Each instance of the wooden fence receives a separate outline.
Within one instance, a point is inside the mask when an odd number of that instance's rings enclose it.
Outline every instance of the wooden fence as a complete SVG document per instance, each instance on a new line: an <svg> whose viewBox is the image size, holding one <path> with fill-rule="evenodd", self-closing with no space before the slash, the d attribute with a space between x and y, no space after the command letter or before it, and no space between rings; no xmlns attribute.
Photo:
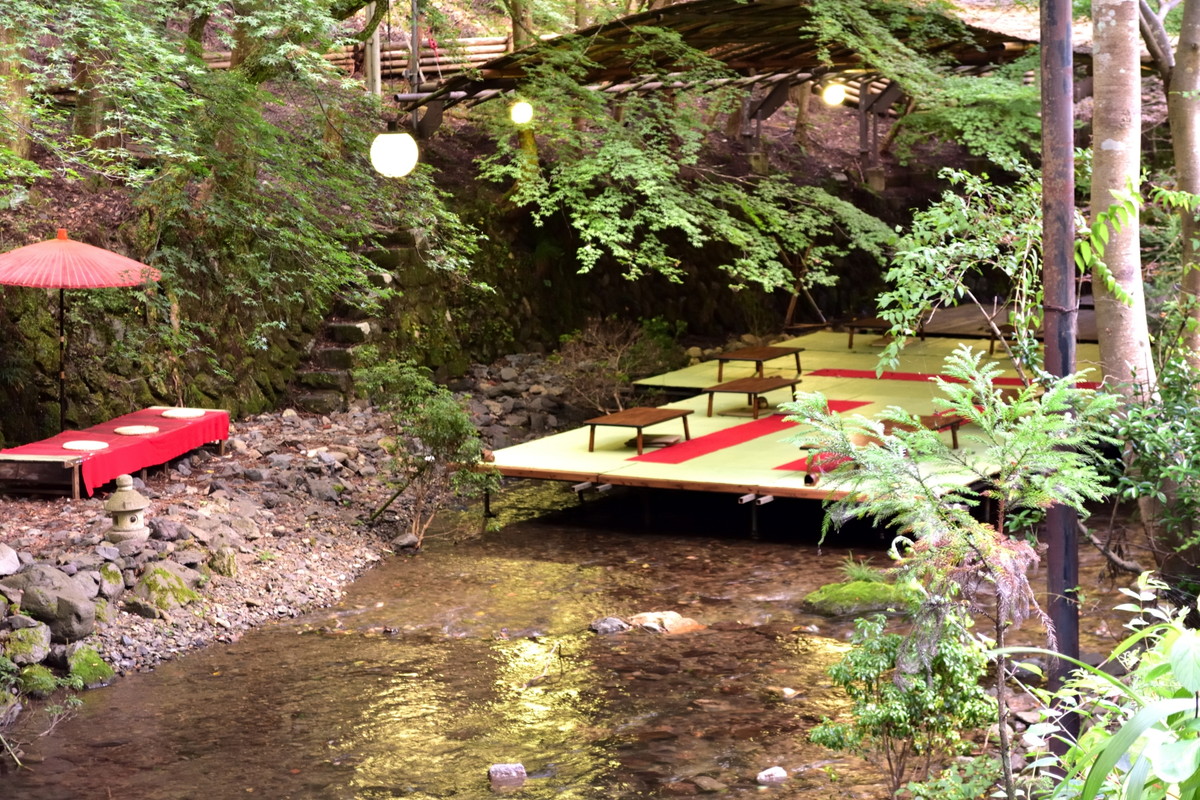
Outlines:
<svg viewBox="0 0 1200 800"><path fill-rule="evenodd" d="M511 40L508 36L463 38L440 41L426 39L421 45L418 56L420 67L427 81L441 80L477 66L511 51ZM381 75L384 80L399 81L407 77L410 49L408 43L382 43L380 50ZM324 54L324 58L347 74L362 73L367 49L362 44L336 49ZM231 55L229 51L205 52L204 59L209 67L216 69L230 68Z"/></svg>

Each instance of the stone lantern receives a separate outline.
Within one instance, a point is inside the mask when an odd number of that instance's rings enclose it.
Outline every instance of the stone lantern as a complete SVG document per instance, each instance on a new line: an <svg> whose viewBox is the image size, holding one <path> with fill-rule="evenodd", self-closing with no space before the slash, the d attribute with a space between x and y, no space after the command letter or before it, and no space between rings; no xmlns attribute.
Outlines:
<svg viewBox="0 0 1200 800"><path fill-rule="evenodd" d="M149 529L145 524L144 512L149 505L149 500L133 488L133 479L129 474L123 474L116 478L117 489L104 504L104 510L113 520L112 527L105 533L105 539L115 543L134 540L144 541L149 538Z"/></svg>

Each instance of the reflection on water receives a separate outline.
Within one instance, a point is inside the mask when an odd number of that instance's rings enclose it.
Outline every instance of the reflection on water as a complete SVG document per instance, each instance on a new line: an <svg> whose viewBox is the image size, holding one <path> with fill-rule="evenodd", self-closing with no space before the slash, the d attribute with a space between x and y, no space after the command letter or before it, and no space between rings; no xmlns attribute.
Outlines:
<svg viewBox="0 0 1200 800"><path fill-rule="evenodd" d="M85 708L53 735L28 745L33 769L0 778L0 798L11 800L294 798L489 798L495 795L486 778L489 764L521 762L530 774L520 798L632 798L723 791L725 797L759 796L753 777L768 766L785 766L792 779L767 792L788 798L885 797L872 770L806 743L806 731L839 706L824 669L843 652L849 621L833 624L799 611L800 597L823 583L839 579L846 548L816 548L817 507L777 502L758 521L764 540L749 539L748 510L725 498L625 495L590 504L582 515L558 486L539 487L505 495L506 526L477 539L435 537L418 557L393 559L360 579L340 606L248 634L237 644L201 652L85 696ZM638 631L601 638L586 631L598 617L674 609L709 626L698 633L664 637ZM856 545L855 555L878 554L883 544L869 536Z"/></svg>

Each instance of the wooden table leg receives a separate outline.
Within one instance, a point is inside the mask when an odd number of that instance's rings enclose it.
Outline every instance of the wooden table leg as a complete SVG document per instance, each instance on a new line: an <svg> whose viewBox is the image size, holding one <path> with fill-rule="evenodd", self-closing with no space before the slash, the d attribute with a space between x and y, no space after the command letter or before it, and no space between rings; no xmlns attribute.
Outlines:
<svg viewBox="0 0 1200 800"><path fill-rule="evenodd" d="M718 383L722 382L723 378L723 372L724 360L718 359Z"/></svg>
<svg viewBox="0 0 1200 800"><path fill-rule="evenodd" d="M637 439L637 453L639 456L643 454L643 433L644 429L642 427L638 427L637 430L636 441Z"/></svg>
<svg viewBox="0 0 1200 800"><path fill-rule="evenodd" d="M593 453L594 447L594 439L596 426L591 424L590 428L589 439L589 444L588 451Z"/></svg>
<svg viewBox="0 0 1200 800"><path fill-rule="evenodd" d="M759 417L759 394L750 394L753 413L753 419L757 420Z"/></svg>
<svg viewBox="0 0 1200 800"><path fill-rule="evenodd" d="M763 361L756 362L757 370L757 377L762 378L765 376L765 362Z"/></svg>
<svg viewBox="0 0 1200 800"><path fill-rule="evenodd" d="M800 356L799 352L794 353L796 368L796 373L798 377L802 372Z"/></svg>
<svg viewBox="0 0 1200 800"><path fill-rule="evenodd" d="M81 468L79 464L72 465L72 499L77 500L81 499L81 477L80 472Z"/></svg>
<svg viewBox="0 0 1200 800"><path fill-rule="evenodd" d="M853 342L855 334L855 328L852 326L848 328L849 335L848 336L848 349L853 349Z"/></svg>
<svg viewBox="0 0 1200 800"><path fill-rule="evenodd" d="M681 418L683 423L684 433L685 431L685 440L690 440L690 434L688 424L688 419L686 415Z"/></svg>
<svg viewBox="0 0 1200 800"><path fill-rule="evenodd" d="M714 392L708 392L707 416L710 417L713 415L713 410Z"/></svg>
<svg viewBox="0 0 1200 800"><path fill-rule="evenodd" d="M959 449L958 432L961 422L956 421L951 423L950 428L952 439L952 449Z"/></svg>

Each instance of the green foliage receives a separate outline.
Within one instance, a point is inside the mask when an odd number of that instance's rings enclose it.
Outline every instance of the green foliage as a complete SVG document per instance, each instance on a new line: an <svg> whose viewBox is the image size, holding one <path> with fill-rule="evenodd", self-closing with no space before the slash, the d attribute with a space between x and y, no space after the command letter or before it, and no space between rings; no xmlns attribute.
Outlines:
<svg viewBox="0 0 1200 800"><path fill-rule="evenodd" d="M393 458L392 470L399 487L389 502L376 512L375 517L400 495L405 494L411 503L409 527L419 547L436 512L454 497L467 498L474 497L495 486L498 480L495 472L486 466L484 445L463 403L444 387L434 383L425 370L409 362L377 362L355 371L355 380L368 391L379 406L391 414L400 437L390 451ZM367 352L363 360L369 364L373 358Z"/></svg>
<svg viewBox="0 0 1200 800"><path fill-rule="evenodd" d="M903 163L911 158L914 145L925 138L956 142L973 154L1002 166L1029 158L1035 151L1040 135L1040 93L1036 84L1026 85L1024 77L1027 70L1038 68L1037 54L1030 54L985 76L939 74L940 88L934 100L918 105L900 118L894 150Z"/></svg>
<svg viewBox="0 0 1200 800"><path fill-rule="evenodd" d="M851 554L844 558L840 568L847 581L882 582L887 582L887 577L884 572L872 566L866 561L860 561Z"/></svg>
<svg viewBox="0 0 1200 800"><path fill-rule="evenodd" d="M659 318L633 323L612 318L588 320L585 327L562 337L560 347L551 357L566 391L564 400L603 413L623 408L625 399L633 392L630 381L682 366L683 353L676 340L682 333L682 324L673 326Z"/></svg>
<svg viewBox="0 0 1200 800"><path fill-rule="evenodd" d="M966 617L949 614L936 631L917 631L908 636L884 632L884 616L876 615L858 620L848 653L828 671L835 684L844 690L852 702L852 721L844 722L825 720L810 732L810 739L817 744L866 757L884 768L894 795L909 778L924 778L934 762L964 749L963 733L986 725L994 716L994 703L979 684L987 669L986 653L965 632Z"/></svg>
<svg viewBox="0 0 1200 800"><path fill-rule="evenodd" d="M1001 776L1000 766L994 758L981 756L961 762L952 763L940 771L937 775L922 782L910 782L904 788L913 800L976 800L988 796L990 789L997 784Z"/></svg>
<svg viewBox="0 0 1200 800"><path fill-rule="evenodd" d="M1086 235L1075 240L1075 261L1080 271L1085 274L1094 273L1104 285L1105 289L1120 302L1129 305L1134 301L1112 274L1103 259L1104 250L1111 235L1130 225L1136 225L1141 204L1141 197L1132 187L1120 192L1113 191L1114 203L1096 214L1093 225L1081 232Z"/></svg>
<svg viewBox="0 0 1200 800"><path fill-rule="evenodd" d="M1126 444L1124 470L1118 475L1118 489L1123 499L1151 498L1161 504L1159 522L1179 550L1200 544L1200 531L1196 530L1195 522L1200 514L1200 420L1195 409L1200 406L1200 369L1181 358L1165 360L1158 373L1158 381L1153 394L1144 392L1127 401L1123 414L1116 421L1118 435Z"/></svg>
<svg viewBox="0 0 1200 800"><path fill-rule="evenodd" d="M895 338L881 355L880 368L896 364L905 341L919 329L921 320L938 308L958 305L964 299L974 303L991 319L998 311L976 295L971 287L997 275L1005 279L1011 312L1007 319L994 319L993 325L1010 324L1015 332L1010 345L1017 360L1035 369L1041 364L1040 348L1035 335L1041 323L1041 174L1026 164L1012 163L1007 166L1017 177L1012 183L1001 186L986 176L948 169L940 173L954 187L928 208L915 214L908 232L899 239L885 280L893 287L878 296L880 316L892 323Z"/></svg>
<svg viewBox="0 0 1200 800"><path fill-rule="evenodd" d="M828 477L828 484L849 495L834 502L824 529L850 519L869 518L896 525L901 533L914 541L933 537L939 542L952 542L990 527L973 518L971 510L987 499L997 504L1001 532L1028 533L1038 524L1043 510L1053 503L1063 503L1082 512L1086 503L1109 493L1097 465L1099 445L1112 441L1109 427L1116 400L1112 396L1074 386L1081 376L1073 375L1025 388L1009 396L993 384L1003 368L963 345L947 358L937 385L943 396L934 400L938 413L962 420L962 449L951 449L941 436L904 409L891 406L874 419L829 412L826 399L818 393L801 395L785 408L809 429L795 438L800 446L822 451L844 460Z"/></svg>
<svg viewBox="0 0 1200 800"><path fill-rule="evenodd" d="M1045 697L1064 713L1080 714L1088 723L1078 741L1072 741L1060 765L1062 776L1051 798L1144 798L1148 800L1194 797L1200 789L1200 729L1196 712L1200 697L1200 634L1184 625L1185 610L1174 613L1161 607L1159 596L1168 587L1145 573L1134 590L1122 589L1134 602L1117 607L1138 614L1127 626L1135 631L1115 647L1104 664L1096 668L1069 658L1077 669L1059 692ZM1055 721L1036 725L1036 732L1045 737L1062 735ZM1037 648L1012 648L1009 654L1051 654ZM1112 677L1113 671L1125 673L1123 678Z"/></svg>
<svg viewBox="0 0 1200 800"><path fill-rule="evenodd" d="M591 270L602 258L612 258L631 279L654 271L680 282L687 272L682 263L689 257L715 258L735 286L790 287L799 279L807 285L833 282L829 262L855 248L877 258L894 236L881 222L816 188L795 186L784 178L738 179L699 165L705 135L712 122L704 117L733 110L733 90L713 90L705 84L731 77L718 62L686 46L674 31L638 26L639 41L626 53L639 72L681 87L670 92L628 93L616 98L583 85L585 41L549 52L520 91L538 110L532 126L547 163L539 166L536 151L520 143L505 120L495 120L498 152L481 160L481 173L488 180L514 183L508 199L517 206L529 208L537 225L553 215L564 215L578 238L576 255L582 271Z"/></svg>

